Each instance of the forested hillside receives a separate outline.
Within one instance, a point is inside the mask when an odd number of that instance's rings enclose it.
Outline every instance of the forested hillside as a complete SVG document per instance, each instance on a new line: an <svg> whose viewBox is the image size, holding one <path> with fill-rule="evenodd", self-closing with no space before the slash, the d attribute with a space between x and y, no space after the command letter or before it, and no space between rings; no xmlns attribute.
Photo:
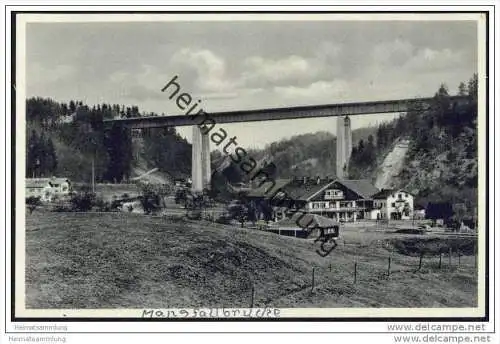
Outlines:
<svg viewBox="0 0 500 344"><path fill-rule="evenodd" d="M251 150L249 154L257 160L262 160L273 163L275 167L275 176L282 178L298 176L319 177L335 177L336 149L336 137L332 134L328 132L317 132L294 136L268 145L263 150ZM369 127L354 130L352 134L354 142L361 140L366 140L375 133L376 127Z"/></svg>
<svg viewBox="0 0 500 344"><path fill-rule="evenodd" d="M469 102L462 106L453 106L450 101L448 88L443 84L435 94L434 100L429 109L417 107L393 121L379 125L377 128L368 128L353 131L353 149L349 165L349 178L354 179L369 179L374 182L380 167L386 155L402 140L410 142L401 173L391 182L396 187L404 188L416 195L419 203L446 201L454 204L461 203L470 211L477 206L477 74L466 83L462 82L458 88L458 95L468 96ZM296 136L267 146L264 150L251 152L255 156L271 161L276 165L275 177L290 177L295 175L326 176L335 174L335 137L328 133L323 132Z"/></svg>
<svg viewBox="0 0 500 344"><path fill-rule="evenodd" d="M431 109L424 111L417 109L408 113L400 125L410 138L411 142L406 159L405 167L398 179L399 185L418 194L422 200L433 200L450 201L455 204L464 202L468 209L477 207L478 161L477 112L477 74L467 84L461 83L459 87L459 95L469 95L469 102L464 106L451 107L447 89L443 84L435 95L435 101Z"/></svg>
<svg viewBox="0 0 500 344"><path fill-rule="evenodd" d="M350 176L354 178L362 177L374 179L377 173L377 169L383 159L396 143L403 139L410 142L401 173L392 182L397 187L404 188L418 196L418 201L424 204L428 201L445 201L453 204L462 203L470 210L477 206L478 163L477 148L477 74L466 83L462 82L458 88L458 95L468 96L468 103L461 106L452 104L449 97L449 92L446 86L442 85L435 94L431 107L425 110L421 108L415 108L392 122L379 126L376 135L376 144L372 143L359 142L353 150L350 166Z"/></svg>
<svg viewBox="0 0 500 344"><path fill-rule="evenodd" d="M51 99L37 97L26 100L27 137L26 156L26 177L64 176L78 182L91 181L92 165L94 163L96 182L119 182L129 178L134 161L131 136L130 131L114 127L104 131L102 120L109 118L127 118L143 116L155 116L155 113L142 114L137 106L101 104L90 107L79 101L72 100L68 103L59 103ZM167 172L178 173L176 172L189 173L191 161L191 146L172 129L165 130L151 130L150 136L145 139L142 159L151 165Z"/></svg>

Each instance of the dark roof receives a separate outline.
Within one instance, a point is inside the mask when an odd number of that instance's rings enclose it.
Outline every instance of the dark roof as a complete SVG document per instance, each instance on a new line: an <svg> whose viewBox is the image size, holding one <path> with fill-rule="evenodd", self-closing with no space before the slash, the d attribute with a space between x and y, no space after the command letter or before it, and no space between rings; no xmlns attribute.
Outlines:
<svg viewBox="0 0 500 344"><path fill-rule="evenodd" d="M371 181L362 179L363 180L336 180L341 184L348 188L360 196L365 199L372 199L373 195L379 192L379 189L372 185Z"/></svg>
<svg viewBox="0 0 500 344"><path fill-rule="evenodd" d="M343 180L321 179L318 184L317 178L310 178L304 183L303 179L276 179L276 184L271 190L265 191L272 186L272 182L267 182L257 188L251 190L248 194L249 197L266 197L273 196L277 190L281 188L289 199L295 200L306 201L308 200L319 192L335 182L337 182L343 185L357 194L361 197L367 199L371 199L373 194L374 194L380 191L367 180Z"/></svg>
<svg viewBox="0 0 500 344"><path fill-rule="evenodd" d="M318 228L327 228L335 226L341 226L340 222L334 220L326 217L315 214L307 213L296 213L290 218L286 218L278 222L274 225L281 227L301 227L305 229L306 227L310 229L315 227Z"/></svg>
<svg viewBox="0 0 500 344"><path fill-rule="evenodd" d="M289 198L296 200L301 200L305 201L318 192L323 188L328 185L334 182L334 180L328 179L320 179L320 182L318 183L316 178L310 178L304 183L302 179L295 179L283 189L287 194Z"/></svg>
<svg viewBox="0 0 500 344"><path fill-rule="evenodd" d="M271 197L275 194L277 190L281 188L283 191L283 187L285 186L293 180L291 179L278 179L274 180L275 184L274 187L272 181L267 181L258 187L253 189L248 192L247 196L250 197Z"/></svg>
<svg viewBox="0 0 500 344"><path fill-rule="evenodd" d="M382 190L375 194L373 196L374 199L385 199L395 191L391 189L382 189Z"/></svg>

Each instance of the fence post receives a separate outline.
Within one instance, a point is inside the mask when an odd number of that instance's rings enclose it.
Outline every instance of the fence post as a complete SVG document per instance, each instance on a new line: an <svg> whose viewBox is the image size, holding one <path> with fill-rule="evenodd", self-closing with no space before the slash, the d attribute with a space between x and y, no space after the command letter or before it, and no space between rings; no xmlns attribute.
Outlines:
<svg viewBox="0 0 500 344"><path fill-rule="evenodd" d="M315 267L313 267L312 274L312 281L311 292L313 292L315 284Z"/></svg>
<svg viewBox="0 0 500 344"><path fill-rule="evenodd" d="M450 246L449 251L449 267L451 267L452 261L451 256L452 258L452 249Z"/></svg>
<svg viewBox="0 0 500 344"><path fill-rule="evenodd" d="M355 261L354 266L354 284L356 284L357 278L357 261Z"/></svg>
<svg viewBox="0 0 500 344"><path fill-rule="evenodd" d="M329 270L331 273L331 262L329 265Z"/></svg>
<svg viewBox="0 0 500 344"><path fill-rule="evenodd" d="M423 250L420 254L419 263L418 269L415 271L419 271L421 269L422 265L423 258L424 254Z"/></svg>
<svg viewBox="0 0 500 344"><path fill-rule="evenodd" d="M461 262L461 257L460 250L457 250L458 258L458 265L460 268Z"/></svg>
<svg viewBox="0 0 500 344"><path fill-rule="evenodd" d="M439 257L439 269L441 269L442 265L442 252L440 252Z"/></svg>
<svg viewBox="0 0 500 344"><path fill-rule="evenodd" d="M391 262L391 258L389 255L388 259L388 263L387 276L388 278L390 275Z"/></svg>

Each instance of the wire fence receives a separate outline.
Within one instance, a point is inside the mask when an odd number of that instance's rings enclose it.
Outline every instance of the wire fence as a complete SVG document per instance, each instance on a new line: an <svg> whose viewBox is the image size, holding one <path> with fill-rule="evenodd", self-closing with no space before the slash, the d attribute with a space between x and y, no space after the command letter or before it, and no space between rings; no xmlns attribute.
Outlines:
<svg viewBox="0 0 500 344"><path fill-rule="evenodd" d="M379 264L369 261L369 257L358 258L353 260L348 269L343 268L343 274L338 276L344 283L353 287L366 281L372 282L375 275L378 280L390 280L391 276L398 275L404 278L405 274L428 273L428 272L439 273L453 273L458 272L462 269L470 271L477 268L478 261L477 252L475 250L473 255L467 255L463 252L449 248L446 252L442 252L437 255L428 255L424 252L415 257L401 256L396 256L391 253L385 257L377 257ZM318 286L324 283L330 283L337 272L332 268L336 265L331 263L325 266L312 266L310 271L303 276L305 281L310 280L300 288L292 292L309 291L312 295ZM251 308L254 307L259 295L256 291L255 285L252 283L249 292L249 304ZM309 280L307 274L310 274ZM280 297L286 297L285 294Z"/></svg>

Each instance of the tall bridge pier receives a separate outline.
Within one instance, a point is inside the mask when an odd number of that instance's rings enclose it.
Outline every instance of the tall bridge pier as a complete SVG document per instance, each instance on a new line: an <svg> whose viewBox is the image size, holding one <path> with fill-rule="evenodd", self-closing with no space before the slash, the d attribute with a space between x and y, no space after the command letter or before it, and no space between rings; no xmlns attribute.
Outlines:
<svg viewBox="0 0 500 344"><path fill-rule="evenodd" d="M211 177L210 145L210 140L209 135L203 135L200 128L197 125L193 126L192 153L192 192L200 192L204 189L210 189Z"/></svg>
<svg viewBox="0 0 500 344"><path fill-rule="evenodd" d="M352 137L351 122L349 116L343 117L337 117L337 128L336 151L336 176L341 179L347 178L348 174L348 165L352 150Z"/></svg>

